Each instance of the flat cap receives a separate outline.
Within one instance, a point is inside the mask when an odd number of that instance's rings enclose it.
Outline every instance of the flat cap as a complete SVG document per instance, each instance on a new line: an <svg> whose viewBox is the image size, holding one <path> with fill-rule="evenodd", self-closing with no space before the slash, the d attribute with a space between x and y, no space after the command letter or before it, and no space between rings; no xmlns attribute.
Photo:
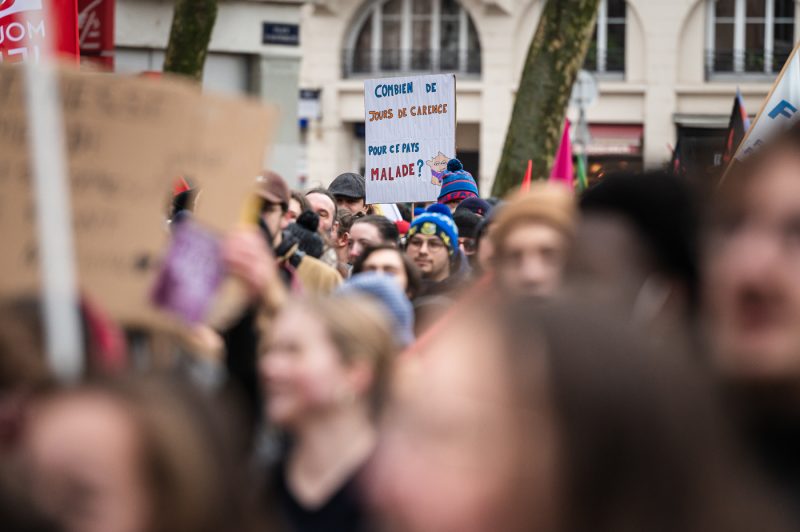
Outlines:
<svg viewBox="0 0 800 532"><path fill-rule="evenodd" d="M328 191L336 197L340 196L353 199L365 198L365 178L359 174L348 172L337 176L328 188Z"/></svg>

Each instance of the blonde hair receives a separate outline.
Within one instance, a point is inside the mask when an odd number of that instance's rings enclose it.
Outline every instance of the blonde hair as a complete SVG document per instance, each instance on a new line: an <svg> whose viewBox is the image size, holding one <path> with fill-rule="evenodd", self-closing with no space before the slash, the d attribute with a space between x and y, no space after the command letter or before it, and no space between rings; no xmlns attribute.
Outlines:
<svg viewBox="0 0 800 532"><path fill-rule="evenodd" d="M360 361L366 361L373 369L373 381L369 394L369 398L374 414L378 413L384 401L387 385L390 363L397 349L389 318L383 307L369 298L359 295L345 294L322 298L306 299L300 303L301 308L311 313L320 320L337 350L340 354L345 365L350 365Z"/></svg>
<svg viewBox="0 0 800 532"><path fill-rule="evenodd" d="M520 192L512 196L507 203L499 209L493 223L491 237L496 253L501 254L505 251L505 241L508 236L517 225L531 221L538 222L553 227L569 237L574 233L576 221L577 211L574 195L569 189L562 185L548 182L532 183L528 192Z"/></svg>

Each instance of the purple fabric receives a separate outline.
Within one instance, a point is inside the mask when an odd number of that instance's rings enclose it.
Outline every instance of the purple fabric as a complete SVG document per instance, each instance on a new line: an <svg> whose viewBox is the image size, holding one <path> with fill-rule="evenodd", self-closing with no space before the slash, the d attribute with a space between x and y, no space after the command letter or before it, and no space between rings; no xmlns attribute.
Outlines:
<svg viewBox="0 0 800 532"><path fill-rule="evenodd" d="M221 244L216 236L193 221L188 220L174 226L171 243L155 285L152 295L152 300L157 307L179 316L187 322L192 324L201 322L207 313L214 295L224 276L224 266L221 254Z"/></svg>

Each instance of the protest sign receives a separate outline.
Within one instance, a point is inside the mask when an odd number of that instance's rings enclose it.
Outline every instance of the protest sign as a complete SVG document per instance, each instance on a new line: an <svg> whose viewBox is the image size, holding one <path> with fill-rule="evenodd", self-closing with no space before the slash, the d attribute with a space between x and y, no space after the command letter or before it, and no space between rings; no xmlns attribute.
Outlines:
<svg viewBox="0 0 800 532"><path fill-rule="evenodd" d="M77 0L0 0L0 62L9 63L21 62L30 59L37 63L43 55L50 52L74 57L78 57Z"/></svg>
<svg viewBox="0 0 800 532"><path fill-rule="evenodd" d="M174 177L189 176L201 191L197 202L196 219L218 233L238 223L243 201L252 190L255 175L259 174L275 121L275 111L255 103L203 95L194 84L165 79L159 81L69 70L60 72L71 205L80 289L123 324L161 324L149 300L158 264L169 234L166 220ZM25 110L23 102L23 71L11 66L0 66L0 236L4 249L0 256L0 297L38 297L39 279L38 256Z"/></svg>
<svg viewBox="0 0 800 532"><path fill-rule="evenodd" d="M778 132L786 129L797 121L800 116L797 111L800 107L800 47L799 42L782 69L756 117L744 137L735 154L735 159L741 160L746 157L772 136Z"/></svg>
<svg viewBox="0 0 800 532"><path fill-rule="evenodd" d="M455 157L456 104L455 99L455 76L451 74L365 80L366 192L366 203L426 202L436 200L440 192L442 175L449 159Z"/></svg>

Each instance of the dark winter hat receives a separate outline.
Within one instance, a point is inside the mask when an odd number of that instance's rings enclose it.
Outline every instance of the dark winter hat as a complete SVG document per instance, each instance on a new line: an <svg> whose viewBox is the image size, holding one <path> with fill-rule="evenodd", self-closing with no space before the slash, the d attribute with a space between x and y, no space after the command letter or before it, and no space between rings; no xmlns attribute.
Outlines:
<svg viewBox="0 0 800 532"><path fill-rule="evenodd" d="M451 256L455 255L458 251L459 247L458 240L458 229L451 215L436 212L435 205L421 215L417 217L411 225L407 237L410 240L413 236L417 234L438 236L446 245Z"/></svg>
<svg viewBox="0 0 800 532"><path fill-rule="evenodd" d="M481 224L482 218L470 210L458 208L453 216L454 221L458 228L459 237L472 238L476 238L478 226Z"/></svg>
<svg viewBox="0 0 800 532"><path fill-rule="evenodd" d="M443 173L442 182L442 186L438 200L439 203L447 203L455 201L461 201L479 196L476 183L472 175L463 168L463 164L457 159L451 159L448 163L447 170Z"/></svg>
<svg viewBox="0 0 800 532"><path fill-rule="evenodd" d="M335 178L328 188L328 191L335 197L344 197L354 199L358 199L365 198L365 178L359 174L347 172L342 174Z"/></svg>
<svg viewBox="0 0 800 532"><path fill-rule="evenodd" d="M387 311L394 325L393 332L398 344L405 347L414 341L414 311L411 303L399 285L391 276L375 272L365 272L354 275L336 291L340 294L360 293L377 300Z"/></svg>
<svg viewBox="0 0 800 532"><path fill-rule="evenodd" d="M492 210L492 206L486 201L478 197L470 198L463 201L458 205L457 211L459 210L466 209L479 216L484 217L488 216Z"/></svg>
<svg viewBox="0 0 800 532"><path fill-rule="evenodd" d="M642 174L616 174L607 176L595 185L586 190L580 200L580 211L585 214L593 213L617 215L627 220L639 234L642 241L652 254L660 270L684 280L689 287L690 297L695 298L698 284L697 231L698 222L697 207L693 200L690 187L685 181L661 171Z"/></svg>
<svg viewBox="0 0 800 532"><path fill-rule="evenodd" d="M319 221L319 217L314 211L305 211L298 217L296 221L288 226L285 231L288 235L289 239L299 244L299 250L314 258L318 258L324 253L324 242L318 231Z"/></svg>

